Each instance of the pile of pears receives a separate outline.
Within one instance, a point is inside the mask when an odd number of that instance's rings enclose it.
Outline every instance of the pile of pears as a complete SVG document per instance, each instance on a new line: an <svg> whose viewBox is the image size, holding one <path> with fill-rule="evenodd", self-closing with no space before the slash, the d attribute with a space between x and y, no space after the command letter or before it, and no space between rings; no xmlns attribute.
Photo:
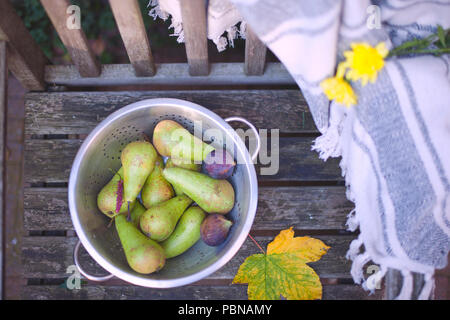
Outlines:
<svg viewBox="0 0 450 320"><path fill-rule="evenodd" d="M129 266L135 271L142 274L150 274L163 268L167 259L181 255L201 239L208 245L217 246L224 242L233 223L224 216L232 210L235 200L235 191L227 179L232 174L235 165L234 160L227 155L228 161L224 163L211 161L204 163L205 159L210 159L213 155L227 152L219 150L197 138L175 121L163 120L158 123L154 129L152 143L146 139L129 143L122 151L120 168L98 194L97 205L101 212L113 220Z"/></svg>

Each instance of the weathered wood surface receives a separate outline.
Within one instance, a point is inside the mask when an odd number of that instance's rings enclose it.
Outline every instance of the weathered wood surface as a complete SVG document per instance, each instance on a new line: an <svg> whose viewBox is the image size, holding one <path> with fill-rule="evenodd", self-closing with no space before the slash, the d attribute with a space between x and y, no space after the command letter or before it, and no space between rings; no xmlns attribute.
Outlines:
<svg viewBox="0 0 450 320"><path fill-rule="evenodd" d="M66 270L68 266L73 265L73 250L77 241L77 237L42 237L27 237L23 239L23 246L22 255L24 270L24 274L26 278L47 279L58 279L67 278ZM336 279L350 279L350 261L345 258L345 254L348 249L350 241L355 238L352 236L315 236L331 247L327 253L319 261L309 264L319 275L323 279L327 278ZM225 266L208 277L207 279L232 279L240 266L248 256L260 252L257 246L248 238L247 238L240 250ZM105 274L105 271L91 258L85 250L80 250L80 262L85 270L93 274ZM265 248L269 242L273 241L273 236L268 237L254 237L259 244Z"/></svg>
<svg viewBox="0 0 450 320"><path fill-rule="evenodd" d="M180 85L191 86L219 86L268 85L295 85L295 81L281 63L267 63L264 74L260 76L249 76L244 73L244 63L214 63L210 64L210 73L206 76L200 76L192 77L189 73L189 65L185 63L167 63L165 64L156 64L157 72L153 77L137 77L134 72L134 68L129 64L110 64L101 66L101 75L96 78L85 78L80 76L75 66L71 65L47 65L45 68L45 81L49 84L68 86L93 86L97 87L102 86L137 85L153 85L175 86Z"/></svg>
<svg viewBox="0 0 450 320"><path fill-rule="evenodd" d="M39 300L46 300L50 299L61 300L83 299L94 300L160 300L158 299L183 300L189 299L196 300L246 300L247 294L247 285L236 285L238 284L216 286L194 285L170 289L152 289L133 286L103 286L90 284L82 286L81 290L70 290L57 286L29 286L25 288L22 297L24 299ZM369 297L360 286L352 285L323 285L323 300L378 300L381 296L380 292Z"/></svg>
<svg viewBox="0 0 450 320"><path fill-rule="evenodd" d="M40 300L46 300L50 299L61 300L81 299L96 300L135 300L139 299L152 300L162 299L181 300L191 299L194 300L246 300L247 296L247 285L225 285L219 286L197 285L191 285L178 288L168 289L152 289L134 286L105 286L88 284L90 285L82 285L81 290L69 290L56 285L52 286L29 286L25 287L22 296L23 299ZM370 297L360 286L354 285L323 285L323 299L328 300L375 300L380 299L381 295L379 291Z"/></svg>
<svg viewBox="0 0 450 320"><path fill-rule="evenodd" d="M52 0L41 0L42 4L57 32L62 42L63 42L71 57L73 62L77 67L79 74L83 77L99 77L101 70L100 65L90 47L85 34L81 28L68 29L68 20L70 15L75 13L68 11L71 4L69 0L60 0L56 1Z"/></svg>
<svg viewBox="0 0 450 320"><path fill-rule="evenodd" d="M45 90L44 75L44 70L47 60L40 48L31 36L21 19L17 14L9 1L0 1L0 40L7 40L8 62L8 67L11 71L22 84L25 87L30 90Z"/></svg>
<svg viewBox="0 0 450 320"><path fill-rule="evenodd" d="M155 73L155 68L148 37L145 28L139 4L137 0L109 0L112 11L131 63L135 71L136 76L153 76Z"/></svg>
<svg viewBox="0 0 450 320"><path fill-rule="evenodd" d="M336 186L294 186L306 181L314 181L314 185L324 182L328 185L341 179L337 159L323 163L310 148L317 131L301 94L295 90L244 90L222 91L111 92L64 92L27 95L26 152L26 183L33 186L25 188L25 228L31 235L23 239L22 263L25 269L23 273L29 284L23 288L22 297L37 299L187 299L246 299L247 285L229 285L242 262L250 255L260 251L249 238L233 259L220 270L203 280L181 288L162 290L156 290L132 286L116 278L102 285L92 283L84 284L81 290L70 291L59 285L67 278L66 268L74 263L72 255L76 240L67 206L67 187L34 187L43 183L67 183L73 159L83 139L76 139L77 135L85 136L106 116L123 106L146 98L169 97L184 99L203 105L223 117L237 115L247 118L259 128L280 129L280 171L276 176L258 176L260 183L258 209L251 232L262 246L266 246L280 230L293 226L297 235L310 235L323 240L332 249L320 260L310 265L320 274L324 287L324 299L355 299L380 298L380 292L370 298L358 285L351 285L350 262L344 258L354 235L343 232L346 216L353 206L345 197L345 188ZM105 274L103 270L82 250L81 257L82 265L92 274ZM42 138L43 134L58 135L69 135L70 139L66 136ZM50 235L66 235L70 236L45 236Z"/></svg>
<svg viewBox="0 0 450 320"><path fill-rule="evenodd" d="M209 71L208 51L207 40L207 30L206 11L205 0L181 0L180 3L184 35L184 39L186 48L186 53L189 66L189 72L191 76L203 76L208 75Z"/></svg>
<svg viewBox="0 0 450 320"><path fill-rule="evenodd" d="M256 35L251 29L249 25L247 25L246 37L245 48L245 64L244 68L246 75L262 75L264 72L267 48L259 39Z"/></svg>
<svg viewBox="0 0 450 320"><path fill-rule="evenodd" d="M0 129L1 127L0 134L0 275L3 275L4 248L3 243L3 228L4 224L3 222L4 212L3 208L4 192L4 170L5 164L4 160L5 144L5 125L7 106L7 59L7 52L6 43L4 40L0 40ZM0 282L0 300L3 299L3 277L1 277Z"/></svg>
<svg viewBox="0 0 450 320"><path fill-rule="evenodd" d="M279 129L281 133L318 133L311 114L305 101L299 90L207 90L203 91L145 91L123 92L71 92L49 93L29 93L26 97L26 134L89 134L99 122L115 111L131 103L147 99L158 98L175 98L190 101L203 106L216 113L223 118L234 116L241 116L253 123L259 129ZM238 123L232 123L233 127L238 127Z"/></svg>
<svg viewBox="0 0 450 320"><path fill-rule="evenodd" d="M345 228L346 217L353 207L352 203L345 199L345 187L260 187L258 197L258 210L253 225L253 230L278 230L291 226L296 230L337 230ZM24 188L24 200L25 216L24 225L26 230L31 231L54 230L73 230L68 207L67 188Z"/></svg>
<svg viewBox="0 0 450 320"><path fill-rule="evenodd" d="M279 139L279 170L275 175L259 175L258 179L260 182L271 181L287 181L291 182L312 181L331 181L342 180L339 167L338 168L339 159L335 158L324 162L318 158L317 154L310 150L313 138L293 137L283 137ZM73 160L78 150L82 143L81 139L61 139L51 140L29 139L25 141L25 180L28 184L47 182L53 183L66 182L68 181ZM256 174L260 174L260 169L264 167L269 167L270 164L266 166L256 165Z"/></svg>

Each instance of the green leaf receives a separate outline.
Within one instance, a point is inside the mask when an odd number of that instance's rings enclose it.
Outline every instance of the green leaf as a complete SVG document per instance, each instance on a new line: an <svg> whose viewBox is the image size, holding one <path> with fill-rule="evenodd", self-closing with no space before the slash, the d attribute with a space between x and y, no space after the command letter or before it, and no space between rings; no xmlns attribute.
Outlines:
<svg viewBox="0 0 450 320"><path fill-rule="evenodd" d="M325 254L329 248L320 240L308 237L294 237L294 232L291 228L283 231L267 246L267 254L255 254L247 258L240 267L232 283L248 283L248 300L278 300L282 297L291 300L308 300L321 299L322 295L322 288L319 276L316 273L307 263L319 260L323 254Z"/></svg>
<svg viewBox="0 0 450 320"><path fill-rule="evenodd" d="M440 42L442 46L442 48L444 48L446 47L446 43L445 34L446 33L442 27L443 26L438 25L437 30L437 34Z"/></svg>

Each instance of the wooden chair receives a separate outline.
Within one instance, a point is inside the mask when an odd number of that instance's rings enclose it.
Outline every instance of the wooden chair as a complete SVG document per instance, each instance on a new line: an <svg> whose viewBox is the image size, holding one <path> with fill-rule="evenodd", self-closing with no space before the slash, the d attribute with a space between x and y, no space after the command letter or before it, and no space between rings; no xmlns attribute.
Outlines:
<svg viewBox="0 0 450 320"><path fill-rule="evenodd" d="M251 241L247 241L238 254L224 268L207 278L192 285L164 291L141 288L113 279L104 284L88 282L79 290L68 290L61 285L70 274L66 273L67 267L73 264L72 251L77 239L70 218L67 205L67 184L73 158L84 138L103 118L120 107L139 100L157 97L171 97L189 100L205 106L223 117L238 115L248 118L259 128L280 130L280 170L275 176L259 176L260 191L257 215L251 233L262 245L266 245L280 230L293 226L297 235L310 235L321 239L332 248L320 261L311 264L320 276L323 284L324 299L380 299L384 290L378 290L371 297L352 281L350 275L350 262L345 259L345 254L355 234L345 231L346 214L352 209L352 204L347 201L337 159L322 162L310 149L311 143L318 133L303 97L298 89L292 89L295 83L280 63L265 63L266 48L252 32L248 29L244 63L209 63L208 59L204 0L183 1L182 12L186 44L187 63L155 64L137 0L109 0L112 10L130 60L130 64L100 65L89 46L82 29L68 29L66 23L69 0L40 0L72 59L73 65L50 65L8 0L0 0L0 122L5 123L7 68L30 92L25 95L25 119L24 212L21 262L25 283L18 289L20 297L29 299L110 298L127 298L246 299L246 286L229 284L245 258L259 251ZM101 274L102 270L85 254L83 262L88 270ZM116 86L145 85L145 91L118 91ZM5 273L5 298L13 284ZM17 259L10 249L4 248L4 259ZM0 145L4 149L5 131L0 131ZM396 295L398 287L387 291L388 298ZM179 90L153 90L147 88L162 87ZM101 91L103 86L116 91Z"/></svg>

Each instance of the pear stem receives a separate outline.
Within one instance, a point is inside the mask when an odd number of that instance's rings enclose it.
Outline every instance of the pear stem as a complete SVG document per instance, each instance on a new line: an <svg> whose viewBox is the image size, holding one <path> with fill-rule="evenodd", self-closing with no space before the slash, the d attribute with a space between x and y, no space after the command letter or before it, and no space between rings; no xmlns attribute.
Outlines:
<svg viewBox="0 0 450 320"><path fill-rule="evenodd" d="M113 218L111 218L109 223L108 224L107 229L109 229L111 227L114 220L114 216Z"/></svg>
<svg viewBox="0 0 450 320"><path fill-rule="evenodd" d="M259 244L250 234L250 232L248 235L250 238L257 246L262 252L264 254L266 254L264 250L263 249Z"/></svg>

